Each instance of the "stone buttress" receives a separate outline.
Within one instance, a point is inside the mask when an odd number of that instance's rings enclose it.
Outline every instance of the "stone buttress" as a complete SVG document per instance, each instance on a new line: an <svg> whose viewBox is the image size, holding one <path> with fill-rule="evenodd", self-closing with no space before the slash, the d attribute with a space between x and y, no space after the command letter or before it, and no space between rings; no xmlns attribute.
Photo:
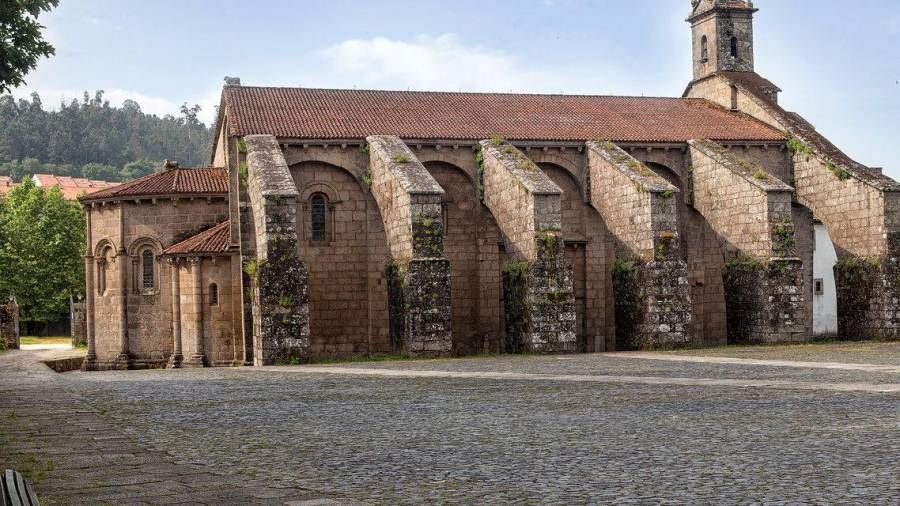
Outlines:
<svg viewBox="0 0 900 506"><path fill-rule="evenodd" d="M617 257L612 274L615 298L617 348L661 348L688 345L691 341L692 307L686 262L682 256L678 231L676 199L679 190L612 142L587 142L587 153L591 187L590 201L603 218L617 242Z"/></svg>
<svg viewBox="0 0 900 506"><path fill-rule="evenodd" d="M271 135L250 135L243 138L247 151L247 188L254 225L256 258L244 259L244 268L252 279L253 356L255 365L265 365L287 361L308 359L310 346L308 292L308 270L297 254L296 214L298 193L278 143Z"/></svg>
<svg viewBox="0 0 900 506"><path fill-rule="evenodd" d="M480 141L483 170L484 202L497 220L510 261L503 267L503 285L506 326L507 352L576 352L576 311L572 269L565 257L561 232L561 190L539 167L513 146L499 139Z"/></svg>
<svg viewBox="0 0 900 506"><path fill-rule="evenodd" d="M406 145L399 138L392 136L371 136L366 139L368 143L371 190L382 216L392 261L387 267L392 342L395 348L413 356L435 356L451 354L453 350L450 293L450 264L443 254L443 216L441 200L444 191Z"/></svg>
<svg viewBox="0 0 900 506"><path fill-rule="evenodd" d="M880 170L864 166L848 156L816 130L814 126L797 114L783 109L778 102L778 87L754 73L727 73L696 81L688 86L684 96L705 99L747 114L787 133L797 202L811 210L816 218L826 226L839 258L834 270L837 288L838 334L845 339L883 338L894 339L900 337L900 264L900 183L882 174Z"/></svg>
<svg viewBox="0 0 900 506"><path fill-rule="evenodd" d="M694 206L724 240L729 257L723 273L725 288L729 342L784 342L809 340L811 329L806 328L806 300L802 262L797 253L791 200L793 188L756 165L736 156L723 147L709 140L690 140L689 145L693 172Z"/></svg>

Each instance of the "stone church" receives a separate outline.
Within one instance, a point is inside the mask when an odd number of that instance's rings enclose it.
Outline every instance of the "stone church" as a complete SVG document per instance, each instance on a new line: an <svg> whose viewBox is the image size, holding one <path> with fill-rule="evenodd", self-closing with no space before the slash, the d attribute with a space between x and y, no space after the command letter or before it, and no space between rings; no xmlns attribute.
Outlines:
<svg viewBox="0 0 900 506"><path fill-rule="evenodd" d="M161 172L82 197L88 225L86 267L88 354L85 369L256 365L392 353L422 356L525 352L589 352L738 343L807 341L812 338L814 223L827 227L839 257L835 270L840 334L845 338L896 337L900 328L900 184L850 159L800 116L779 106L779 87L754 72L752 20L756 10L749 0L694 0L690 17L694 76L681 97L669 98L250 87L228 77L222 95L210 168L183 168L170 161Z"/></svg>

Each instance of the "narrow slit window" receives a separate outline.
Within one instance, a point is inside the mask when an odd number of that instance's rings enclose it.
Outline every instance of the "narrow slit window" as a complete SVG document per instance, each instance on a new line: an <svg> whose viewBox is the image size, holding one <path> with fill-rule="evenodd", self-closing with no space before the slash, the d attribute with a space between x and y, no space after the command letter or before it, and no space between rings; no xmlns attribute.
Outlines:
<svg viewBox="0 0 900 506"><path fill-rule="evenodd" d="M700 53L700 58L701 62L706 62L708 59L708 39L706 35L702 35L700 43L701 47Z"/></svg>
<svg viewBox="0 0 900 506"><path fill-rule="evenodd" d="M317 242L325 242L327 239L327 202L325 196L321 194L315 194L311 199L310 203L311 215L311 240Z"/></svg>
<svg viewBox="0 0 900 506"><path fill-rule="evenodd" d="M732 58L737 58L738 54L738 41L736 37L731 37L730 44L730 53Z"/></svg>
<svg viewBox="0 0 900 506"><path fill-rule="evenodd" d="M214 283L209 286L209 306L219 306L219 296L217 284Z"/></svg>
<svg viewBox="0 0 900 506"><path fill-rule="evenodd" d="M98 263L98 278L97 289L99 295L104 295L106 290L107 276L107 264L105 256L106 256L104 252L104 256Z"/></svg>
<svg viewBox="0 0 900 506"><path fill-rule="evenodd" d="M153 263L154 257L153 252L149 249L145 249L142 253L142 289L149 290L154 288L154 267Z"/></svg>

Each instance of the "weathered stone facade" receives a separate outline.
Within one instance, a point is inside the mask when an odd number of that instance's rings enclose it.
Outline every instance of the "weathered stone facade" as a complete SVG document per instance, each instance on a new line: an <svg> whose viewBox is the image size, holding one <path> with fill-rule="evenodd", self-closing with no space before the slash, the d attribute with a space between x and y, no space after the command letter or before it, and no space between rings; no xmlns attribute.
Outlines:
<svg viewBox="0 0 900 506"><path fill-rule="evenodd" d="M841 334L846 338L895 337L900 330L900 185L844 155L802 119L778 106L778 87L753 72L753 4L744 0L697 0L691 13L694 78L681 98L459 93L245 87L232 78L223 90L211 162L221 169L179 169L172 163L159 173L83 199L88 220L85 369L265 364L395 353L430 356L506 352L588 352L812 339L813 219L826 224L842 260L836 266Z"/></svg>
<svg viewBox="0 0 900 506"><path fill-rule="evenodd" d="M390 136L371 136L367 138L370 159L371 190L380 209L393 261L388 268L393 279L388 283L392 288L389 298L391 313L398 322L391 327L400 334L392 336L392 341L400 344L399 349L413 356L430 355L447 355L453 351L452 330L450 263L443 257L444 220L441 201L444 191L406 145L399 138Z"/></svg>
<svg viewBox="0 0 900 506"><path fill-rule="evenodd" d="M803 262L797 255L797 242L791 203L792 188L757 165L736 156L720 145L708 140L689 140L693 171L694 205L725 241L730 260L724 267L726 311L729 315L728 335L730 340L736 342L780 342L808 339L809 331L804 313L808 307L809 299L804 288Z"/></svg>
<svg viewBox="0 0 900 506"><path fill-rule="evenodd" d="M248 191L254 224L256 257L244 259L245 269L252 279L253 357L255 365L266 365L281 361L308 360L310 351L309 326L308 270L297 254L296 214L299 194L295 187L289 170L280 148L273 136L247 136L243 140L247 147Z"/></svg>
<svg viewBox="0 0 900 506"><path fill-rule="evenodd" d="M575 296L571 266L565 256L561 234L561 190L537 165L512 145L499 139L480 141L485 204L496 216L510 261L504 266L504 289L507 320L507 351L555 352L575 351L577 346Z"/></svg>
<svg viewBox="0 0 900 506"><path fill-rule="evenodd" d="M620 302L617 317L617 342L624 347L648 348L682 346L691 343L692 306L686 263L683 256L676 203L679 190L645 165L611 142L588 142L587 147L591 181L591 201L603 217L620 247L619 259L626 262L632 261L631 266L639 271L629 276L634 282L613 279L616 300ZM628 308L621 302L631 301Z"/></svg>

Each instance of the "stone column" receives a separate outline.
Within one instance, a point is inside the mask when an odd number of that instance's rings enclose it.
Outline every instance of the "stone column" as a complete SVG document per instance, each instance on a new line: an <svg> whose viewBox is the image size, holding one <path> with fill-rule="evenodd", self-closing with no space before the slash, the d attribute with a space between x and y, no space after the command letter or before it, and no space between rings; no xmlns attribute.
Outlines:
<svg viewBox="0 0 900 506"><path fill-rule="evenodd" d="M690 140L689 145L693 172L694 206L726 243L730 258L723 273L729 342L785 342L810 340L813 331L806 324L806 289L803 277L803 264L797 253L792 208L793 188L749 161L739 158L723 147L709 140Z"/></svg>
<svg viewBox="0 0 900 506"><path fill-rule="evenodd" d="M120 247L115 260L118 267L119 280L119 290L118 299L119 303L118 324L118 330L120 337L120 347L118 356L110 368L117 369L127 369L129 366L129 354L128 331L127 312L129 288L127 280L128 278L128 257L124 247Z"/></svg>
<svg viewBox="0 0 900 506"><path fill-rule="evenodd" d="M392 136L369 136L367 140L370 154L369 169L372 176L371 190L381 213L392 261L388 274L394 278L389 284L389 302L394 321L393 329L400 336L393 336L393 341L401 343L404 352L414 356L436 356L452 354L452 343L450 285L450 264L443 254L443 216L440 199L444 191L406 145L399 138Z"/></svg>
<svg viewBox="0 0 900 506"><path fill-rule="evenodd" d="M95 294L95 288L94 284L95 278L94 269L95 259L93 255L92 240L92 217L90 207L85 207L86 227L86 256L84 257L85 265L85 280L86 284L85 301L86 320L85 327L88 349L85 359L82 364L82 370L88 371L97 370L97 365L96 344L94 328Z"/></svg>
<svg viewBox="0 0 900 506"><path fill-rule="evenodd" d="M177 258L170 258L168 261L171 273L172 319L173 349L173 353L168 363L168 368L181 368L183 361L181 327L181 306L180 285L179 266Z"/></svg>
<svg viewBox="0 0 900 506"><path fill-rule="evenodd" d="M503 268L503 283L506 325L506 351L515 352L522 351L551 353L576 351L576 314L572 267L566 260L561 232L561 190L539 167L513 146L499 139L480 141L484 186L484 201L495 217L511 260Z"/></svg>
<svg viewBox="0 0 900 506"><path fill-rule="evenodd" d="M96 344L94 332L94 294L95 290L94 281L94 270L95 258L89 255L84 257L85 265L85 278L86 282L85 305L86 318L85 329L88 349L82 368L84 371L96 370L97 366Z"/></svg>
<svg viewBox="0 0 900 506"><path fill-rule="evenodd" d="M204 336L203 327L203 313L202 290L201 272L202 258L192 257L188 259L192 278L192 295L191 299L194 313L194 326L195 330L194 339L194 352L189 359L183 363L183 367L204 367L206 359L203 347Z"/></svg>
<svg viewBox="0 0 900 506"><path fill-rule="evenodd" d="M691 326L693 309L685 259L681 252L676 201L679 190L612 142L587 142L587 152L591 186L590 202L603 218L616 240L617 259L612 270L612 275L616 321L616 349L665 348L688 345L692 340Z"/></svg>

